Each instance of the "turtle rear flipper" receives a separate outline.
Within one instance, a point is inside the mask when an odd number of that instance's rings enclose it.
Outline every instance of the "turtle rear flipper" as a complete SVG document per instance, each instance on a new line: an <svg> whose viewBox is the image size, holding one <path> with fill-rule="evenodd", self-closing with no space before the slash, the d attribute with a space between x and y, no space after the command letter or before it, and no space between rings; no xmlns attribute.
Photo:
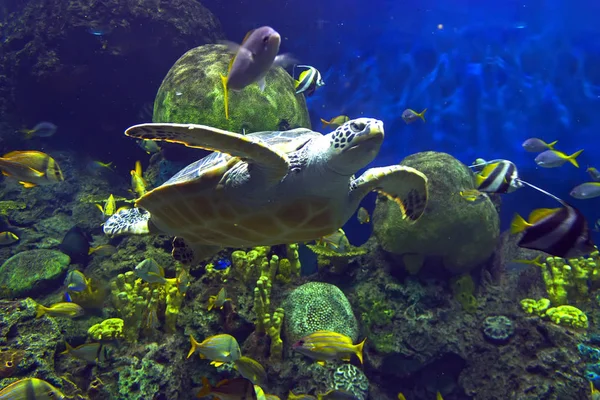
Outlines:
<svg viewBox="0 0 600 400"><path fill-rule="evenodd" d="M175 260L187 265L191 265L196 264L208 258L213 256L221 250L221 247L208 245L194 244L187 243L182 237L175 237L172 243L173 247L172 251L172 255Z"/></svg>
<svg viewBox="0 0 600 400"><path fill-rule="evenodd" d="M369 192L374 190L384 195L399 205L404 219L410 222L414 222L421 217L426 207L428 199L428 194L427 177L422 173L413 168L399 165L395 165L385 167L371 168L366 171L352 183L354 189L353 194L361 199Z"/></svg>
<svg viewBox="0 0 600 400"><path fill-rule="evenodd" d="M243 135L203 125L166 123L148 123L132 126L124 132L128 136L146 140L163 141L181 144L190 147L230 154L235 157L239 157L259 167L265 174L268 181L277 184L289 171L289 161L287 155L283 152L265 145L257 138L250 135Z"/></svg>
<svg viewBox="0 0 600 400"><path fill-rule="evenodd" d="M141 235L150 233L150 213L139 208L131 208L122 210L114 214L104 223L103 228L104 233L110 236L114 236L128 234Z"/></svg>

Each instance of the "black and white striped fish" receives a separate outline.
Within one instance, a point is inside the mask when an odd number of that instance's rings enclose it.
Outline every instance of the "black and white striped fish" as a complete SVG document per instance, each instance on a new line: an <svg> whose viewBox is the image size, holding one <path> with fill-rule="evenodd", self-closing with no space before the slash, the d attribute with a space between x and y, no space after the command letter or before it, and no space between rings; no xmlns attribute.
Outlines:
<svg viewBox="0 0 600 400"><path fill-rule="evenodd" d="M523 185L519 178L517 169L515 164L507 160L494 160L486 162L484 168L478 173L475 176L478 191L489 193L510 193L524 186ZM481 166L481 164L477 164L470 166L474 168Z"/></svg>
<svg viewBox="0 0 600 400"><path fill-rule="evenodd" d="M574 258L586 255L595 250L588 224L581 212L563 201L563 207L552 209L537 209L531 212L528 221L516 214L511 224L511 233L525 232L523 236L518 243L519 247L543 251L556 257L569 258Z"/></svg>
<svg viewBox="0 0 600 400"><path fill-rule="evenodd" d="M295 80L295 84L296 94L305 93L306 96L311 96L317 88L325 84L323 80L319 71L315 68L311 66L305 65L298 65L293 67L308 68L300 74L298 80Z"/></svg>

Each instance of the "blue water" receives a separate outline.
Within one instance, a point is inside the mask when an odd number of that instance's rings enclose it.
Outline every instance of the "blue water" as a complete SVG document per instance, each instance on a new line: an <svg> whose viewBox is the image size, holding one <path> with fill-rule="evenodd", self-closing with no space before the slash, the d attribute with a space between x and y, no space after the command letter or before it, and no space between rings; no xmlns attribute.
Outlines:
<svg viewBox="0 0 600 400"><path fill-rule="evenodd" d="M280 2L266 2L261 6L249 1L236 4L235 10L222 2L215 0L204 3L219 17L228 39L240 38L258 23L275 27L283 37L281 51L293 53L301 62L319 67L326 83L308 102L314 127L320 127L319 118L327 119L342 114L352 117L367 116L383 119L386 130L386 142L374 164L384 165L400 161L404 156L418 151L431 150L447 152L469 165L476 157L509 159L517 164L523 179L548 190L581 209L592 223L600 216L598 199L582 201L568 197L572 187L589 180L585 170L588 165L600 166L596 156L599 150L600 112L600 45L597 28L600 3L582 2L577 6L567 1L433 1L407 2L375 0ZM570 154L583 148L585 152L579 157L580 169L567 165L554 169L541 169L534 164L535 153L525 153L520 144L529 137L538 137L548 141L559 140L557 149ZM527 214L535 207L557 207L556 202L528 188L503 197L502 221L505 228L515 212ZM427 108L426 123L403 124L400 113L407 108L420 110Z"/></svg>

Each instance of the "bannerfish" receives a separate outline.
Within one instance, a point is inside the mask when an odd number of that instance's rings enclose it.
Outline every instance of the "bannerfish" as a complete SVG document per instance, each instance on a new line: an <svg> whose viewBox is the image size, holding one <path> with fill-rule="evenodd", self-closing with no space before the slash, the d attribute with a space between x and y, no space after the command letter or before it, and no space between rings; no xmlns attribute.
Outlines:
<svg viewBox="0 0 600 400"><path fill-rule="evenodd" d="M555 142L548 143L538 138L529 138L522 143L522 147L528 152L542 152L549 149L554 151L554 145L556 145L558 141L553 141Z"/></svg>
<svg viewBox="0 0 600 400"><path fill-rule="evenodd" d="M25 378L12 383L1 390L0 391L0 399L12 400L16 400L20 399L25 400L35 400L39 399L46 400L62 400L66 399L65 395L61 393L58 389L46 381L36 378Z"/></svg>
<svg viewBox="0 0 600 400"><path fill-rule="evenodd" d="M402 116L402 118L406 124L411 124L415 122L419 118L423 120L423 122L426 122L424 115L427 110L427 108L426 108L420 113L419 113L411 109L407 109L403 111Z"/></svg>
<svg viewBox="0 0 600 400"><path fill-rule="evenodd" d="M199 398L211 395L215 398L223 400L257 400L257 396L252 382L244 378L225 379L219 382L213 387L210 384L207 378L203 377L202 380L203 385L202 389L198 392L196 397Z"/></svg>
<svg viewBox="0 0 600 400"><path fill-rule="evenodd" d="M325 84L319 71L315 68L311 66L307 65L296 65L294 69L297 67L302 68L306 68L306 70L301 72L299 76L298 80L295 80L294 85L296 90L296 94L304 93L306 96L310 96L314 93L317 88L323 86Z"/></svg>
<svg viewBox="0 0 600 400"><path fill-rule="evenodd" d="M571 196L577 199L589 199L594 198L600 196L600 182L588 182L579 185L572 189L570 193Z"/></svg>
<svg viewBox="0 0 600 400"><path fill-rule="evenodd" d="M227 76L220 75L224 90L224 102L226 119L229 119L229 112L228 108L229 102L229 90L238 91L253 83L258 83L261 91L264 91L265 85L265 76L272 67L289 65L292 61L291 56L284 54L278 55L281 39L280 34L272 28L268 26L263 26L248 32L240 45L232 42L225 42L228 46L235 54L231 60L228 67Z"/></svg>
<svg viewBox="0 0 600 400"><path fill-rule="evenodd" d="M583 149L570 155L556 150L547 150L537 156L535 159L536 164L541 167L546 168L553 168L560 167L568 161L576 167L579 168L576 158L583 152Z"/></svg>
<svg viewBox="0 0 600 400"><path fill-rule="evenodd" d="M12 232L8 231L2 231L4 232L0 232L0 246L7 246L15 243L20 239L17 235Z"/></svg>
<svg viewBox="0 0 600 400"><path fill-rule="evenodd" d="M52 184L64 181L63 173L58 164L52 157L45 153L37 151L13 151L0 158L0 169L3 175L16 179L21 184L26 188L34 187L37 185L43 185Z"/></svg>
<svg viewBox="0 0 600 400"><path fill-rule="evenodd" d="M30 139L34 136L43 137L49 137L55 134L57 130L57 126L50 122L40 122L31 129L23 129L19 131L24 133L26 139Z"/></svg>
<svg viewBox="0 0 600 400"><path fill-rule="evenodd" d="M487 163L483 170L475 175L475 179L478 191L489 193L510 193L524 186L519 179L518 172L515 164L507 160L494 160Z"/></svg>
<svg viewBox="0 0 600 400"><path fill-rule="evenodd" d="M345 123L349 121L349 117L345 115L341 115L334 117L329 121L327 121L322 118L320 119L322 123L322 128L328 127L332 129L335 129L339 127Z"/></svg>
<svg viewBox="0 0 600 400"><path fill-rule="evenodd" d="M563 202L563 207L552 209L537 209L531 212L527 221L518 214L516 214L511 224L511 233L516 234L524 231L524 234L518 243L519 247L542 251L557 257L566 258L574 258L591 253L595 248L587 222L579 210Z"/></svg>
<svg viewBox="0 0 600 400"><path fill-rule="evenodd" d="M351 338L345 335L336 332L323 330L315 332L301 339L293 345L293 349L311 358L315 359L318 363L323 365L325 361L337 360L350 361L352 355L356 355L361 363L363 363L363 357L362 352L366 337L361 343L354 345Z"/></svg>
<svg viewBox="0 0 600 400"><path fill-rule="evenodd" d="M188 353L187 358L191 357L197 350L201 358L205 358L211 360L213 365L218 366L228 362L232 362L239 359L241 356L241 351L238 342L233 336L226 334L220 334L209 337L199 344L191 334L190 337L191 347Z"/></svg>

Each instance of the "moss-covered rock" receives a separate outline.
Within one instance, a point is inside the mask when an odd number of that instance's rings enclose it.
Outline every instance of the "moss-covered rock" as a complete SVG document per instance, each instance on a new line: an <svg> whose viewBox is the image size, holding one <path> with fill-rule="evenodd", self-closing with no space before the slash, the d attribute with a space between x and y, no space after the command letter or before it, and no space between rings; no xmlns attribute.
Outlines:
<svg viewBox="0 0 600 400"><path fill-rule="evenodd" d="M20 297L27 294L34 293L39 293L59 282L62 276L66 271L70 263L70 259L68 255L56 250L39 249L26 251L17 254L5 261L0 268L0 287L4 288L0 294L12 297Z"/></svg>
<svg viewBox="0 0 600 400"><path fill-rule="evenodd" d="M289 344L293 344L301 338L319 330L328 330L347 335L355 342L358 337L358 324L349 301L339 288L331 284L319 282L309 282L293 290L284 301L283 306L285 313L285 336Z"/></svg>
<svg viewBox="0 0 600 400"><path fill-rule="evenodd" d="M221 82L220 74L226 75L231 54L227 50L227 46L210 44L197 47L187 52L174 64L161 84L155 100L153 122L197 123L241 133L243 128L248 132L278 130L284 120L291 128L300 127L310 128L310 120L303 95L296 95L292 77L280 67L272 68L267 75L265 92L261 92L257 84L253 84L240 91L229 93L229 121L225 118L223 86Z"/></svg>
<svg viewBox="0 0 600 400"><path fill-rule="evenodd" d="M499 217L493 204L487 196L477 201L468 201L461 196L459 192L474 188L474 179L468 168L458 160L448 154L436 152L422 152L407 157L400 164L412 167L422 172L428 177L429 193L429 201L423 216L415 223L411 225L402 220L400 210L395 203L379 198L373 217L375 234L383 249L391 253L403 256L404 264L410 272L417 273L425 257L434 256L442 258L446 269L456 273L463 273L469 271L483 262L493 253L499 233Z"/></svg>

